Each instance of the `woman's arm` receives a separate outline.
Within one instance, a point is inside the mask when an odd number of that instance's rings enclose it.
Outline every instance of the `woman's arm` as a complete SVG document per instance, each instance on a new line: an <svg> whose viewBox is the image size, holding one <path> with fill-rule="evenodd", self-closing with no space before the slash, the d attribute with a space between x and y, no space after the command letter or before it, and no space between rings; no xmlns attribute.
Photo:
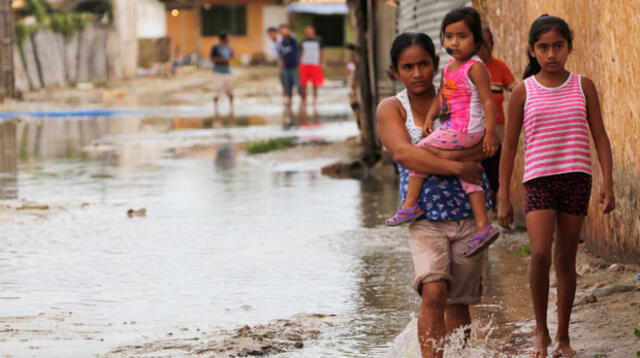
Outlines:
<svg viewBox="0 0 640 358"><path fill-rule="evenodd" d="M513 222L513 209L511 205L510 194L511 178L513 170L515 157L519 141L523 121L524 105L526 98L526 89L524 83L519 83L515 88L510 98L507 117L505 138L502 145L502 150L499 167L498 218L501 226L509 229Z"/></svg>
<svg viewBox="0 0 640 358"><path fill-rule="evenodd" d="M417 172L441 175L456 175L472 182L479 182L482 168L478 163L470 162L460 162L443 159L436 156L412 144L404 123L401 106L397 99L393 97L389 97L384 100L378 105L377 114L377 133L383 145L388 149L394 160L409 169Z"/></svg>
<svg viewBox="0 0 640 358"><path fill-rule="evenodd" d="M587 112L590 129L597 151L603 177L603 182L600 191L600 203L603 207L603 213L610 213L615 207L615 196L613 190L612 165L613 165L611 145L602 118L598 94L594 83L588 78L583 76L581 79L582 88L586 98L587 104Z"/></svg>
<svg viewBox="0 0 640 358"><path fill-rule="evenodd" d="M480 142L472 147L467 149L459 150L449 150L436 148L431 146L427 147L427 150L440 158L449 160L460 161L472 161L479 162L488 158L487 153L483 150L483 146L482 142Z"/></svg>

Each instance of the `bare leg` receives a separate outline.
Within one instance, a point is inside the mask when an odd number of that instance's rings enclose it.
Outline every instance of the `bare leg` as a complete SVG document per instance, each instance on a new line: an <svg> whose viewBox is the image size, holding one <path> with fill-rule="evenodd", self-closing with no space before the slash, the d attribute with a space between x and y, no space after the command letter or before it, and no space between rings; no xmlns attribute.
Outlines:
<svg viewBox="0 0 640 358"><path fill-rule="evenodd" d="M575 296L577 275L575 265L577 248L584 217L560 212L558 216L557 238L553 253L553 263L557 279L557 290L558 302L557 306L558 322L558 328L555 339L556 343L553 356L572 356L576 352L571 348L569 333L570 318Z"/></svg>
<svg viewBox="0 0 640 358"><path fill-rule="evenodd" d="M283 102L285 110L290 110L292 105L292 94L290 93L283 92Z"/></svg>
<svg viewBox="0 0 640 358"><path fill-rule="evenodd" d="M467 194L476 223L476 234L481 232L490 225L488 214L486 208L486 203L484 195L484 192L480 191Z"/></svg>
<svg viewBox="0 0 640 358"><path fill-rule="evenodd" d="M318 91L318 87L314 86L313 87L313 105L314 109L317 108L317 103Z"/></svg>
<svg viewBox="0 0 640 358"><path fill-rule="evenodd" d="M301 99L300 108L300 113L306 113L307 103L307 91L306 86L302 86L301 84L300 89L300 95Z"/></svg>
<svg viewBox="0 0 640 358"><path fill-rule="evenodd" d="M442 358L443 354L440 348L441 342L445 335L445 316L446 302L448 294L448 287L446 281L438 281L424 284L422 288L422 301L418 318L418 337L423 358Z"/></svg>
<svg viewBox="0 0 640 358"><path fill-rule="evenodd" d="M407 193L405 201L402 206L402 209L406 209L410 208L414 206L418 203L419 198L425 178L419 176L415 176L411 175L409 178Z"/></svg>
<svg viewBox="0 0 640 358"><path fill-rule="evenodd" d="M527 213L526 217L526 224L531 247L531 259L529 271L529 277L530 287L536 321L536 327L535 358L543 358L547 356L547 347L551 343L547 323L547 315L549 284L549 271L551 263L551 253L554 227L556 216L556 210L538 210Z"/></svg>
<svg viewBox="0 0 640 358"><path fill-rule="evenodd" d="M446 334L449 335L457 329L467 326L469 326L471 322L471 318L468 305L460 304L455 304L447 306L445 313L445 318ZM470 327L464 330L465 336L465 340L468 340L471 332Z"/></svg>

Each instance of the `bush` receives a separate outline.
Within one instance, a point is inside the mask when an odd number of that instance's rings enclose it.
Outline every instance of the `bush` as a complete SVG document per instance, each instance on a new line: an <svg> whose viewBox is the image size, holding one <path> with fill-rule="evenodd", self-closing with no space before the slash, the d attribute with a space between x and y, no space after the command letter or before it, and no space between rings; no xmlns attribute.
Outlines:
<svg viewBox="0 0 640 358"><path fill-rule="evenodd" d="M61 33L65 36L69 37L74 34L80 32L90 23L91 19L91 15L87 13L68 12L64 13L54 13L50 14L50 25L53 31Z"/></svg>
<svg viewBox="0 0 640 358"><path fill-rule="evenodd" d="M40 27L38 24L30 25L25 24L21 22L16 22L14 26L15 40L16 45L21 48L25 40L32 35L38 31Z"/></svg>

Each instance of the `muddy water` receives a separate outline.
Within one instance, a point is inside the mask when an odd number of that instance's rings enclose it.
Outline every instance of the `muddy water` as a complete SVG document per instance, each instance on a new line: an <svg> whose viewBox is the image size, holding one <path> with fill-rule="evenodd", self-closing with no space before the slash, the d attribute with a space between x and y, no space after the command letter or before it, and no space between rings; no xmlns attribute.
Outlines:
<svg viewBox="0 0 640 358"><path fill-rule="evenodd" d="M24 119L6 132L15 134L16 150L4 149L2 162L18 162L3 169L2 191L6 200L16 198L59 205L62 212L40 220L11 222L11 214L3 214L4 229L0 235L0 317L72 312L74 319L92 330L88 337L56 338L27 337L0 341L0 352L18 356L87 356L106 353L117 346L154 340L179 327L198 327L211 331L264 322L301 313L337 314L341 323L304 348L280 357L363 357L382 356L393 339L410 321L419 301L408 285L412 278L411 263L405 243L405 228L387 228L379 225L397 206L396 182L372 178L361 180L336 180L320 175L317 158L276 167L243 157L242 147L248 141L290 135L301 141L339 141L358 133L354 122L319 118L312 125L292 126L270 118L252 117L244 127L244 119L180 120L174 118L121 116L117 117L50 118ZM520 319L524 277L521 259L497 249L487 267L487 304L476 308L477 315L502 322ZM146 217L127 218L126 210L146 208Z"/></svg>

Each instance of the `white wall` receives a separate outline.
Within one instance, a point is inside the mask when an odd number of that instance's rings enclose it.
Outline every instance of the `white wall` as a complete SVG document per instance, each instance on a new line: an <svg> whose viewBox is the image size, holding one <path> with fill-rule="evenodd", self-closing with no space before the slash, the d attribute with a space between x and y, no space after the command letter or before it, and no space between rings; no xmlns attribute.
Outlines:
<svg viewBox="0 0 640 358"><path fill-rule="evenodd" d="M137 37L141 39L153 39L162 38L167 36L166 11L164 4L158 0L136 0L137 4Z"/></svg>
<svg viewBox="0 0 640 358"><path fill-rule="evenodd" d="M270 58L272 57L270 53L269 45L271 41L266 34L267 29L272 26L278 28L280 24L287 22L287 15L285 7L281 5L265 5L263 9L263 22L264 30L263 28L264 44L264 51L268 59L275 60L275 58Z"/></svg>
<svg viewBox="0 0 640 358"><path fill-rule="evenodd" d="M131 0L114 0L114 26L117 36L110 38L108 51L113 60L109 61L112 68L110 69L116 78L129 78L134 77L137 71L138 55L137 30L139 17L137 13L137 7L135 2Z"/></svg>

